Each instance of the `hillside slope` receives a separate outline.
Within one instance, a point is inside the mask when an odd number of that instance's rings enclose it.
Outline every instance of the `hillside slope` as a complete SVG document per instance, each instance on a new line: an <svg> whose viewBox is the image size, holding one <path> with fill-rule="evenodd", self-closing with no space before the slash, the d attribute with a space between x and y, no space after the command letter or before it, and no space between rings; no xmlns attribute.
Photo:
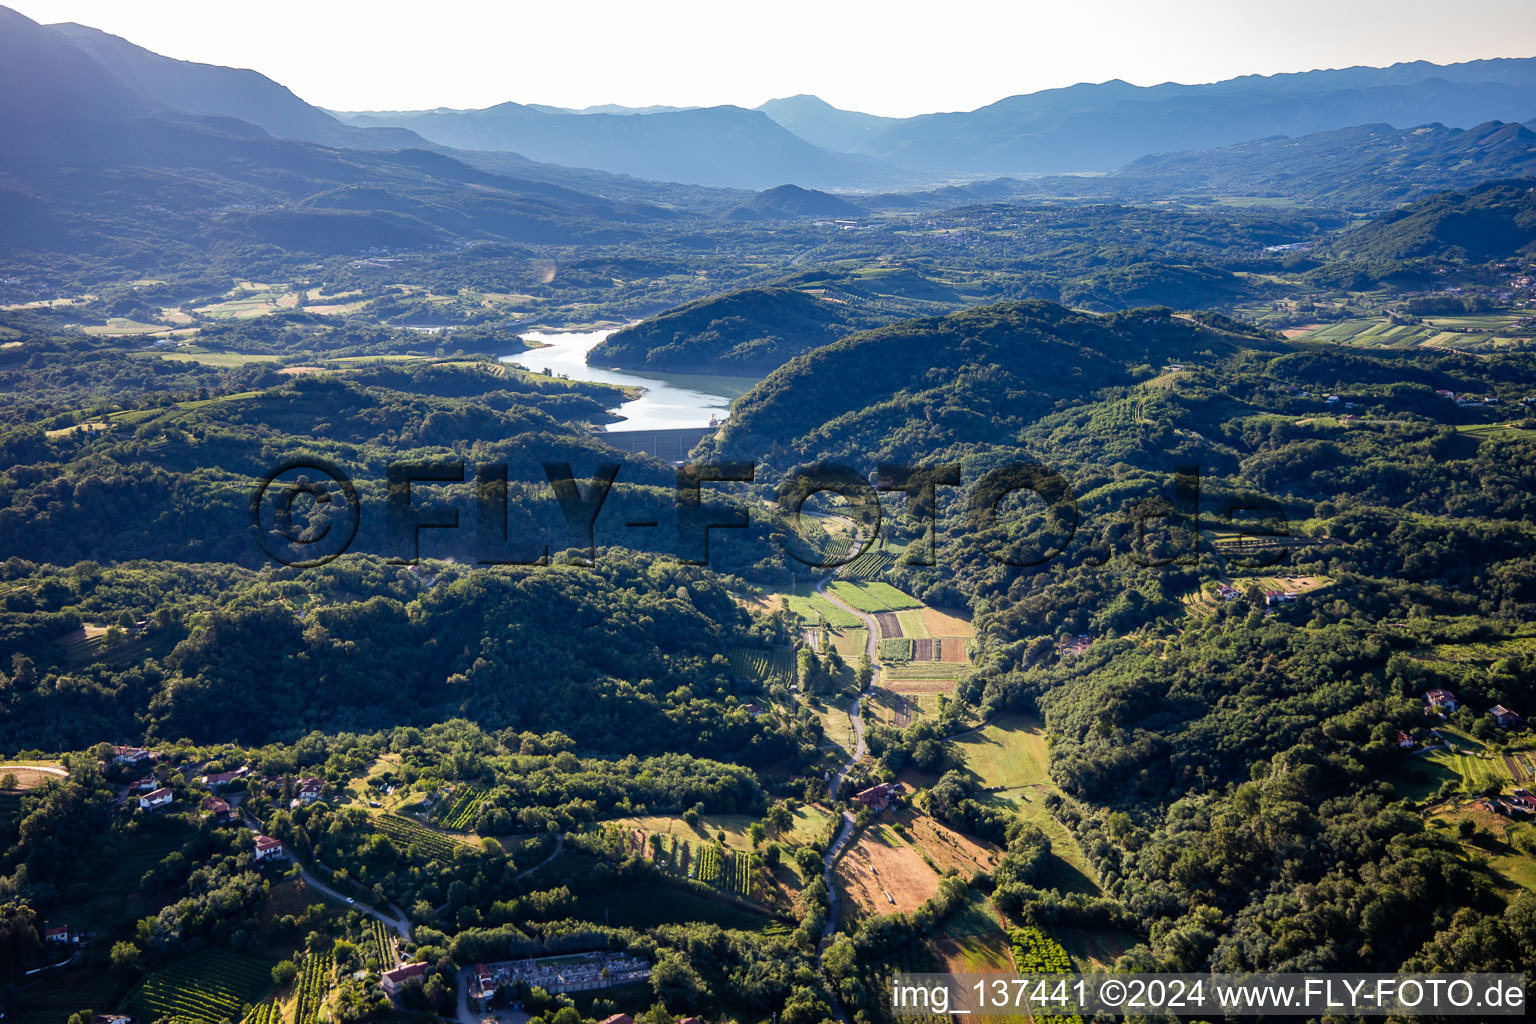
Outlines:
<svg viewBox="0 0 1536 1024"><path fill-rule="evenodd" d="M766 373L798 354L832 341L849 330L873 322L845 307L790 287L767 287L746 289L689 303L611 334L589 353L589 362L598 365L678 371L736 374Z"/></svg>
<svg viewBox="0 0 1536 1024"><path fill-rule="evenodd" d="M1467 191L1438 194L1382 216L1339 237L1329 248L1342 257L1381 260L1422 259L1486 261L1536 253L1536 179L1488 183Z"/></svg>
<svg viewBox="0 0 1536 1024"><path fill-rule="evenodd" d="M413 132L396 128L363 129L345 124L258 72L172 59L153 52L114 35L84 25L65 23L48 27L98 62L126 85L157 104L195 114L238 118L256 125L279 137L356 149L381 150L427 147L427 142Z"/></svg>
<svg viewBox="0 0 1536 1024"><path fill-rule="evenodd" d="M1136 310L1105 316L1075 312L1051 302L1028 301L980 307L942 317L913 319L850 336L791 360L738 400L716 448L729 455L780 449L819 456L932 458L951 445L969 443L1002 444L1061 400L1082 398L1098 389L1131 381L1130 366L1187 358L1197 351L1272 344L1263 333L1237 334L1228 326L1217 330L1163 310Z"/></svg>

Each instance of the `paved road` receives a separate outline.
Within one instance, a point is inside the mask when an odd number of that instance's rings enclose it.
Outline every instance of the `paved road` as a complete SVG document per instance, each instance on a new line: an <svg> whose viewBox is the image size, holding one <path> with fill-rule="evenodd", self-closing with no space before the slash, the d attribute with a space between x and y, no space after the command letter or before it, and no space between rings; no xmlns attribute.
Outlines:
<svg viewBox="0 0 1536 1024"><path fill-rule="evenodd" d="M402 941L411 941L411 924L402 911L390 903L388 912L382 911L368 904L347 896L326 884L300 862L291 848L284 844L284 853L292 864L298 867L300 876L306 884L322 894L379 920L396 933ZM265 828L254 816L242 808L242 814L245 825L260 834Z"/></svg>
<svg viewBox="0 0 1536 1024"><path fill-rule="evenodd" d="M563 834L557 834L557 838L555 846L553 850L546 858L535 865L527 869L520 872L515 876L515 880L519 880L538 870L552 861L559 856L563 849Z"/></svg>
<svg viewBox="0 0 1536 1024"><path fill-rule="evenodd" d="M829 911L818 953L818 960L836 929L838 921L838 900L833 878L833 865L853 834L855 817L846 807L841 814L841 823L838 834L824 856L823 875L829 898ZM830 574L817 584L815 591L833 604L857 616L867 628L866 650L874 671L870 686L877 687L882 667L878 659L878 627L873 617L857 610L825 589L832 578ZM854 747L849 761L840 768L831 783L831 791L835 796L848 773L866 754L865 730L862 718L862 694L855 696L848 709L854 732ZM838 1019L846 1024L847 1017L834 988L832 1008ZM854 548L860 545L860 535L855 535Z"/></svg>

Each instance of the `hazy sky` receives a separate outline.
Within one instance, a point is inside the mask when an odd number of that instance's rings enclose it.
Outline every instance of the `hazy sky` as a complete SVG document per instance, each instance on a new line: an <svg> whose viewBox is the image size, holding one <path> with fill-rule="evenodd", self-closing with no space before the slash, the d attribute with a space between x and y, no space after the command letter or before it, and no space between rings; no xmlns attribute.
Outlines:
<svg viewBox="0 0 1536 1024"><path fill-rule="evenodd" d="M976 107L1013 94L1117 77L1138 84L1210 82L1239 75L1424 59L1444 63L1487 57L1536 55L1536 4L1529 0L1078 0L983 2L976 0L776 0L747 4L728 0L643 2L396 0L0 0L39 22L76 21L108 31L171 57L260 70L311 102L336 110L485 106L508 100L580 107L599 103L754 106L769 98L809 92L842 107L896 116Z"/></svg>

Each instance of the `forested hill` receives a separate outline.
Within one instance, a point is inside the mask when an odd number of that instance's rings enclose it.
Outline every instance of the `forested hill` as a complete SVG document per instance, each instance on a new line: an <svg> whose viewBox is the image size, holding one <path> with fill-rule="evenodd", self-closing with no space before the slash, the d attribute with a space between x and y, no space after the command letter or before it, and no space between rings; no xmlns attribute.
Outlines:
<svg viewBox="0 0 1536 1024"><path fill-rule="evenodd" d="M879 322L804 291L786 286L747 289L692 302L611 334L591 352L590 361L598 365L735 374L766 373L796 355L832 341L849 330Z"/></svg>
<svg viewBox="0 0 1536 1024"><path fill-rule="evenodd" d="M976 308L942 317L910 320L851 336L799 357L777 370L737 402L718 446L728 452L760 452L784 445L801 452L901 457L932 454L935 449L959 443L998 443L1063 400L1080 399L1101 388L1129 382L1134 366L1150 367L1193 356L1197 352L1273 343L1267 335L1216 319L1214 328L1159 307L1103 316L1077 312L1050 302L1028 301Z"/></svg>
<svg viewBox="0 0 1536 1024"><path fill-rule="evenodd" d="M1491 179L1528 176L1536 172L1536 132L1521 124L1490 121L1465 130L1434 124L1404 129L1385 124L1367 124L1293 137L1277 136L1214 149L1156 154L1132 161L1109 179L1116 188L1285 196L1308 202L1359 209L1378 209L1443 189L1456 188Z"/></svg>
<svg viewBox="0 0 1536 1024"><path fill-rule="evenodd" d="M1339 237L1330 247L1339 256L1370 260L1402 260L1425 258L1482 262L1531 253L1536 245L1536 178L1514 181L1491 182L1468 191L1437 194L1402 209L1384 215Z"/></svg>

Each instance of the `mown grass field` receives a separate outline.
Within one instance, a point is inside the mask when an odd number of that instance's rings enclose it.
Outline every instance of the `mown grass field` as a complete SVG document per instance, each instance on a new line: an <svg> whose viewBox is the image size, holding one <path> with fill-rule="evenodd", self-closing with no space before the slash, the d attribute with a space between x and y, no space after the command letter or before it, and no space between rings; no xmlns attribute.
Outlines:
<svg viewBox="0 0 1536 1024"><path fill-rule="evenodd" d="M789 590L776 591L766 595L771 601L775 599L802 619L807 624L812 625L824 621L835 628L861 627L862 622L856 615L834 604L815 592L812 583L802 581Z"/></svg>
<svg viewBox="0 0 1536 1024"><path fill-rule="evenodd" d="M887 583L875 581L834 580L828 587L829 592L853 608L868 613L920 608L921 604L914 598Z"/></svg>

